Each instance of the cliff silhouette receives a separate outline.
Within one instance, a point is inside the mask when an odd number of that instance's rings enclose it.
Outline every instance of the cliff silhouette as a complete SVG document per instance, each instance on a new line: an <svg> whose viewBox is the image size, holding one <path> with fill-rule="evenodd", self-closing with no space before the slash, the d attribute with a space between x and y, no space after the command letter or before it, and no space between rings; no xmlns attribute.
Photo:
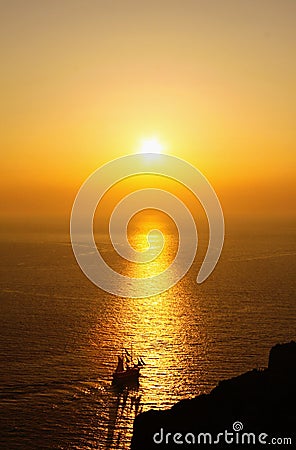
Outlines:
<svg viewBox="0 0 296 450"><path fill-rule="evenodd" d="M190 448L198 447L243 448L250 446L254 448L265 445L262 440L267 444L273 444L271 448L277 448L276 442L283 448L295 448L296 440L296 342L292 341L290 343L276 344L270 351L267 369L254 369L234 378L222 381L208 394L200 395L194 398L180 401L170 409L165 411L151 410L138 415L135 420L132 441L131 450ZM238 440L230 445L224 440L225 430L233 434L233 440ZM243 433L252 433L256 436L243 437L245 442L241 443ZM291 442L277 441L273 439L291 438ZM266 435L258 442L258 436L262 433ZM198 435L199 433L211 433L211 436ZM219 439L215 436L222 432ZM231 440L230 433L227 439ZM219 441L214 445L214 440Z"/></svg>

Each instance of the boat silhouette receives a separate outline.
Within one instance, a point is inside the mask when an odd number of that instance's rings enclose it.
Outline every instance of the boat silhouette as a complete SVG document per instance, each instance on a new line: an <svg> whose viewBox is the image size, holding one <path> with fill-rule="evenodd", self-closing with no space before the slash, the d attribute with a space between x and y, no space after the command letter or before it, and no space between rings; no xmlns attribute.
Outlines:
<svg viewBox="0 0 296 450"><path fill-rule="evenodd" d="M112 376L113 378L113 384L137 384L139 379L140 374L140 370L145 364L142 358L138 358L137 363L134 363L133 359L132 350L130 354L126 349L124 349L121 356L118 355L118 361L117 366Z"/></svg>

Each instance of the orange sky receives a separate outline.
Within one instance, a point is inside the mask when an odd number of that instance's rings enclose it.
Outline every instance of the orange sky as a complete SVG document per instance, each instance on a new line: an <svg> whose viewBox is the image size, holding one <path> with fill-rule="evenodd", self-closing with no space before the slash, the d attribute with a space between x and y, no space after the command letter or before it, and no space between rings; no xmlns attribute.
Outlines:
<svg viewBox="0 0 296 450"><path fill-rule="evenodd" d="M0 181L2 194L1 217L7 220L11 218L68 217L77 190L87 176L103 163L138 150L140 141L145 137L156 136L166 147L167 152L189 161L205 174L215 188L226 214L236 212L251 214L260 212L287 215L293 213L295 192L295 94L296 64L294 55L296 4L293 0L225 1L74 1L12 1L2 2L0 31L2 44L0 81L3 91L1 97L1 161L2 173Z"/></svg>

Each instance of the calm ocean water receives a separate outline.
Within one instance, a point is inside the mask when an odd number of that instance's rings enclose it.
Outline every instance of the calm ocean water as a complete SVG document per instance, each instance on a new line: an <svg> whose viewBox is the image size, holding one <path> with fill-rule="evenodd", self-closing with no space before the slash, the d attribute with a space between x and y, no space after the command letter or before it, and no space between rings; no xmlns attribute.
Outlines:
<svg viewBox="0 0 296 450"><path fill-rule="evenodd" d="M198 286L195 281L199 263L198 259L184 279L166 293L151 298L137 299L117 298L98 289L85 278L75 261L67 238L53 235L42 240L29 235L22 239L8 238L1 243L1 275L0 379L1 385L0 408L0 449L129 449L134 415L151 408L167 408L180 399L207 392L221 380L255 367L267 365L269 349L274 343L288 341L296 338L295 273L295 230L287 226L282 228L249 230L227 234L221 261L211 277L203 284ZM123 344L130 348L131 341L135 355L143 357L147 365L143 368L138 389L119 391L111 386L111 376ZM102 237L101 249L108 256L108 245ZM120 270L120 264L114 260L114 265Z"/></svg>

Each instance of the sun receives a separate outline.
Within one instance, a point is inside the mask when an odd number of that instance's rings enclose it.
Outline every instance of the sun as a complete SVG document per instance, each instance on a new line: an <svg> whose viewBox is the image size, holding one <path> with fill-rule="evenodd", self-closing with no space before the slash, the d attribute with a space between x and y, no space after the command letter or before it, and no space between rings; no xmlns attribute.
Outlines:
<svg viewBox="0 0 296 450"><path fill-rule="evenodd" d="M140 152L143 153L149 153L160 154L163 152L164 148L162 144L155 138L151 138L149 139L144 139L140 148Z"/></svg>

